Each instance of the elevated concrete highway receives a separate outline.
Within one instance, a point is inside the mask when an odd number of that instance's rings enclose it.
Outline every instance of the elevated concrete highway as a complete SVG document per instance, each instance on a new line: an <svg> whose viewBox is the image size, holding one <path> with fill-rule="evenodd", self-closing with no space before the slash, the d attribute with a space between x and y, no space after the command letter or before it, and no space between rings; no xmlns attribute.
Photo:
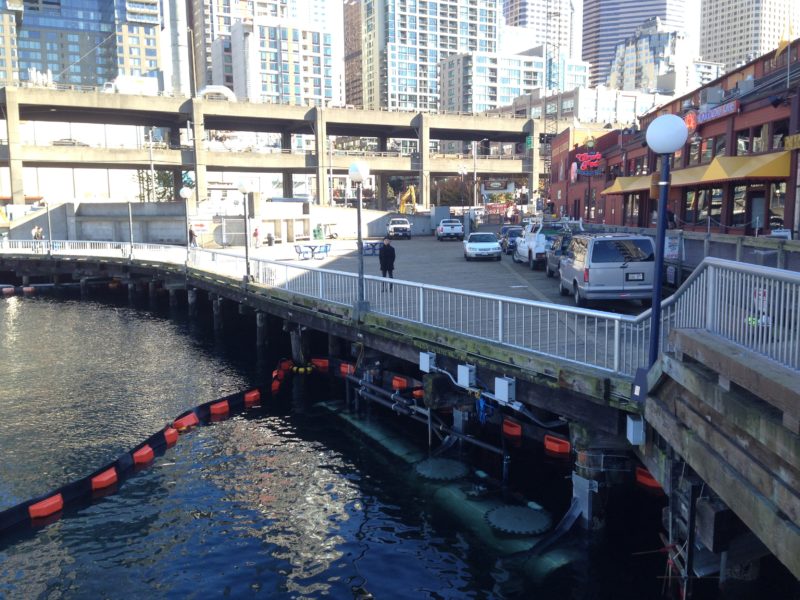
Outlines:
<svg viewBox="0 0 800 600"><path fill-rule="evenodd" d="M377 189L385 189L384 178L393 175L417 176L419 198L426 206L430 204L431 178L457 175L461 167L473 171L479 176L526 176L528 189L535 189L533 166L535 162L534 150L507 156L448 154L425 151L408 154L387 151L387 141L393 138L417 140L418 148L429 149L434 141L476 142L486 140L519 146L534 134L532 120L510 117L416 113L228 102L183 98L139 96L30 87L0 89L0 103L6 116L7 140L0 148L0 163L9 166L12 202L24 205L25 194L22 171L25 166L139 169L152 164L155 169L197 173L197 201L208 196L207 171L278 172L284 174L284 196L291 197L291 175L297 173L315 174L320 205L330 204L327 180L329 170L344 171L357 159L367 160L377 179ZM43 146L22 138L21 123L28 121L60 122L161 127L169 130L169 143L161 147L118 148L108 139L102 147L75 145ZM281 136L280 152L229 151L217 149L210 141L210 131L275 133ZM344 153L330 148L328 136L368 137L377 139L377 152ZM292 135L308 135L314 137L313 150L293 151ZM181 146L181 133L184 129L191 132L191 146Z"/></svg>

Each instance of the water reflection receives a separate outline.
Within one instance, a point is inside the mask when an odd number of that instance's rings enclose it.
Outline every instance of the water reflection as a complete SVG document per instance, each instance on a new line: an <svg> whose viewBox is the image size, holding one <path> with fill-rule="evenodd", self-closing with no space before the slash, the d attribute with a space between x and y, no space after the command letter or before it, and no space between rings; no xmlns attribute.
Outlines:
<svg viewBox="0 0 800 600"><path fill-rule="evenodd" d="M109 461L159 429L185 408L240 390L247 385L241 373L183 333L187 325L127 307L110 307L91 302L58 302L48 298L11 298L0 301L0 338L3 342L2 381L0 388L0 437L3 441L4 460L0 462L0 510L72 480Z"/></svg>
<svg viewBox="0 0 800 600"><path fill-rule="evenodd" d="M281 417L265 418L257 424L238 419L215 425L212 434L218 444L217 468L207 470L206 476L227 493L229 499L258 512L263 518L263 525L252 533L265 541L277 545L272 557L289 563L291 569L285 573L287 592L313 596L329 591L329 583L317 578L331 569L331 565L344 556L340 548L362 517L362 508L357 487L342 474L354 472L354 467L339 454L318 443L306 441L296 436L293 427Z"/></svg>

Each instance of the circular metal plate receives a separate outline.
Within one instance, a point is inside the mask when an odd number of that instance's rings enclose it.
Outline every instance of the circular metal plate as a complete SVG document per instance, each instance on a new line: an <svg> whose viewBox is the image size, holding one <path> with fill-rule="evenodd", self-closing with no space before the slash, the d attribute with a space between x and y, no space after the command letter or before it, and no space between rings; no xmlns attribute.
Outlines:
<svg viewBox="0 0 800 600"><path fill-rule="evenodd" d="M542 510L535 510L526 506L504 505L486 512L485 517L490 526L499 531L506 533L524 535L538 535L552 528L552 520L550 515Z"/></svg>
<svg viewBox="0 0 800 600"><path fill-rule="evenodd" d="M428 479L443 481L449 481L461 478L467 475L468 469L466 465L456 460L444 458L428 458L416 464L415 469L418 474Z"/></svg>

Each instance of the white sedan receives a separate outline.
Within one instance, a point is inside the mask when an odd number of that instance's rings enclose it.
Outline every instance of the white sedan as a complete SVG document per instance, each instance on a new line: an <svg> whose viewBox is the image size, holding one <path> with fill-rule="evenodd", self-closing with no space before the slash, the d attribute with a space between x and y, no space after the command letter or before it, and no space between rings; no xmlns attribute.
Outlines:
<svg viewBox="0 0 800 600"><path fill-rule="evenodd" d="M474 258L492 258L498 261L501 260L502 250L497 236L493 233L473 233L463 242L464 248L464 258L468 261Z"/></svg>

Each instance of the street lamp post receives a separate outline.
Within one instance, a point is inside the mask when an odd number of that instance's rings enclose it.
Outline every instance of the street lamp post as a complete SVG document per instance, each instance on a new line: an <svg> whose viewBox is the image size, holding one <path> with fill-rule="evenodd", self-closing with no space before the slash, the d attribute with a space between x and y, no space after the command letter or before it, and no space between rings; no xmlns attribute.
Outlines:
<svg viewBox="0 0 800 600"><path fill-rule="evenodd" d="M248 181L243 180L238 184L238 189L243 195L244 232L244 242L246 266L245 279L245 285L250 282L251 278L249 258L249 240L248 223L249 219L248 210L249 194L251 191L251 187Z"/></svg>
<svg viewBox="0 0 800 600"><path fill-rule="evenodd" d="M669 180L669 165L670 155L685 145L688 135L688 130L683 120L676 115L668 114L656 118L649 126L646 132L646 141L651 150L661 157L661 175L659 183L659 194L656 243L655 252L654 277L651 312L651 324L648 367L652 367L658 358L660 343L662 275L667 222L667 207Z"/></svg>
<svg viewBox="0 0 800 600"><path fill-rule="evenodd" d="M473 206L478 206L478 193L477 170L477 157L478 143L482 144L490 140L488 138L484 138L479 141L473 141L473 145L472 149L473 153Z"/></svg>
<svg viewBox="0 0 800 600"><path fill-rule="evenodd" d="M465 238L468 234L469 227L466 209L466 200L464 178L467 172L467 167L464 165L458 165L458 173L460 177L461 184L460 189L460 195L462 211L462 218Z"/></svg>
<svg viewBox="0 0 800 600"><path fill-rule="evenodd" d="M368 165L365 162L359 161L350 165L348 172L350 179L357 184L357 233L358 265L358 293L357 302L355 308L357 319L360 320L362 315L369 311L369 305L365 298L364 279L364 268L362 226L362 190L364 181L368 178L370 173Z"/></svg>
<svg viewBox="0 0 800 600"><path fill-rule="evenodd" d="M180 189L179 193L180 197L184 200L185 216L186 249L187 264L188 264L190 252L190 242L191 242L189 234L190 227L189 218L189 209L188 202L193 193L191 188L185 186Z"/></svg>
<svg viewBox="0 0 800 600"><path fill-rule="evenodd" d="M49 201L46 201L45 204L47 212L48 236L48 256L52 251L52 230L50 209L50 205Z"/></svg>

